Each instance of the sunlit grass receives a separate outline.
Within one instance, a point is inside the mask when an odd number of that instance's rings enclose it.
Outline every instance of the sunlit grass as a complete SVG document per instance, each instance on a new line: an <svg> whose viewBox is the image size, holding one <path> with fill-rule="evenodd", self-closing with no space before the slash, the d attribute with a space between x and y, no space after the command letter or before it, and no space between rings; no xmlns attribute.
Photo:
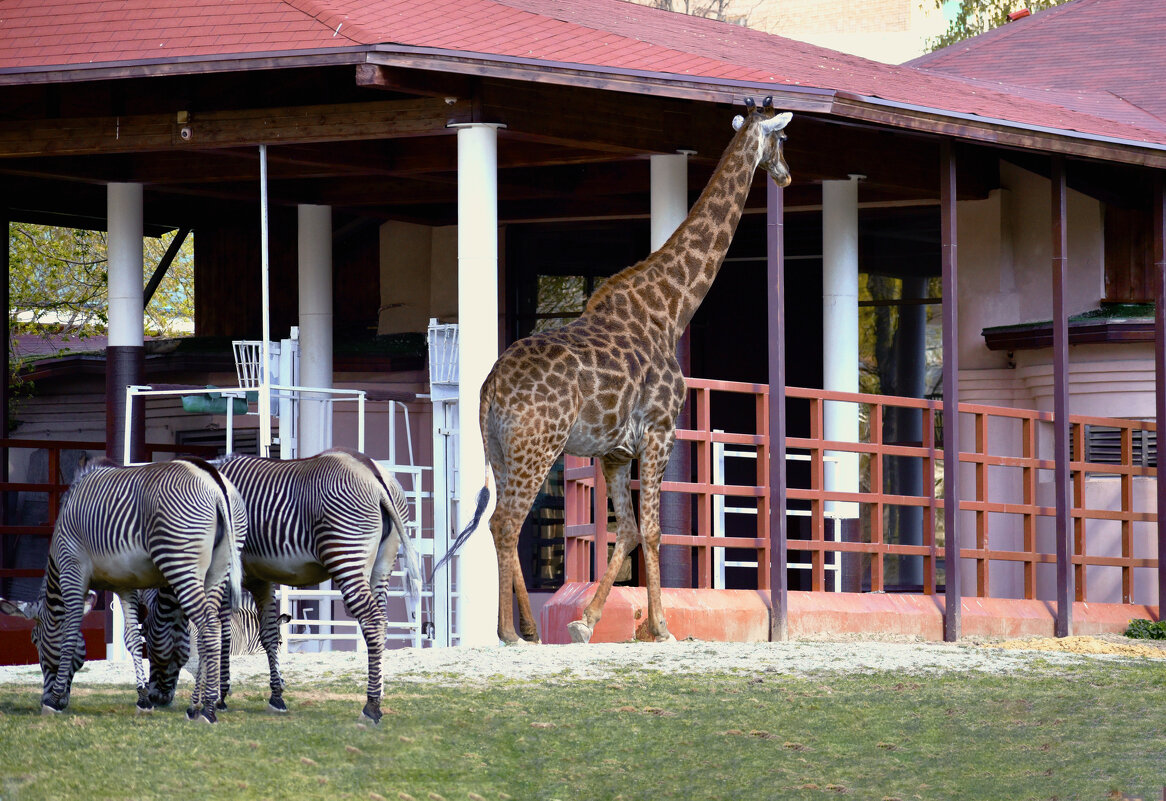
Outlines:
<svg viewBox="0 0 1166 801"><path fill-rule="evenodd" d="M61 717L39 716L39 686L0 686L0 799L77 798L175 798L544 799L819 799L841 794L864 799L1019 799L1137 797L1158 799L1166 779L1166 669L1155 663L1102 663L1044 669L1007 677L976 673L936 675L877 674L798 678L767 672L680 677L626 670L610 681L578 680L565 673L539 685L499 680L475 688L408 683L388 687L381 727L358 725L363 685L360 674L288 687L289 716L267 715L262 684L244 683L215 727L187 723L180 707L135 717L131 687L75 687L70 711Z"/></svg>

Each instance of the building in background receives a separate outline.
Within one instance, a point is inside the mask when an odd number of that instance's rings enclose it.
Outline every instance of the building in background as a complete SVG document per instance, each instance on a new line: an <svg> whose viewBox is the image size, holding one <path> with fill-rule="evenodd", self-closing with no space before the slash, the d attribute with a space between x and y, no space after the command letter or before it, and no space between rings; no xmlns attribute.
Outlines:
<svg viewBox="0 0 1166 801"><path fill-rule="evenodd" d="M838 0L829 3L818 0L630 0L639 4L721 20L890 64L898 64L927 52L927 40L939 36L947 26L945 15L955 3L948 1L942 11L929 0Z"/></svg>

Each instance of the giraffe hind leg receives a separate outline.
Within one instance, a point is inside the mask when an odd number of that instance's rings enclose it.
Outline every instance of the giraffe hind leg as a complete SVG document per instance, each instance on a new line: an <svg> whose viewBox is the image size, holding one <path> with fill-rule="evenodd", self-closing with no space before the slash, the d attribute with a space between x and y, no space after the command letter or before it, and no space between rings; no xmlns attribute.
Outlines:
<svg viewBox="0 0 1166 801"><path fill-rule="evenodd" d="M533 619L517 549L520 529L558 452L555 448L531 447L524 450L528 454L553 454L527 458L539 462L526 465L519 478L516 470L503 468L501 464L494 463L494 473L497 478L498 500L489 524L494 541L497 556L499 585L498 630L499 640L507 644L522 642L538 642L537 625ZM521 638L514 628L514 598L518 599ZM515 451L523 451L522 446L512 446Z"/></svg>

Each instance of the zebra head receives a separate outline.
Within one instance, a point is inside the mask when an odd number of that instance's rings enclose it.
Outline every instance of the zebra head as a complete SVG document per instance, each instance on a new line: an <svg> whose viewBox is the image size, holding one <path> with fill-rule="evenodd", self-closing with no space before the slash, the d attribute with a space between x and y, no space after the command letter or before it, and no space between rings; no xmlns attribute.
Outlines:
<svg viewBox="0 0 1166 801"><path fill-rule="evenodd" d="M60 653L63 644L65 608L59 596L51 597L46 591L46 586L42 585L41 591L36 601L14 601L0 598L0 613L26 618L32 621L31 640L37 649L44 682L44 695L46 699L59 671ZM74 654L73 674L83 665L85 657L84 640L82 637ZM94 607L98 595L91 589L86 596L82 616L88 614Z"/></svg>

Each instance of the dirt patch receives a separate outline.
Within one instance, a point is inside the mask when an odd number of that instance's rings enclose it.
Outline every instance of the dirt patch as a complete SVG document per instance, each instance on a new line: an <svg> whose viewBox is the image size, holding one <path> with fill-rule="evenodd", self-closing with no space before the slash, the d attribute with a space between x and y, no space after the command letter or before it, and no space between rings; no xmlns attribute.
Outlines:
<svg viewBox="0 0 1166 801"><path fill-rule="evenodd" d="M1104 635L1100 636L1073 636L1062 638L1039 637L983 643L984 647L994 648L1051 651L1081 654L1113 655L1125 657L1138 658L1166 659L1166 641L1132 641L1120 635Z"/></svg>

